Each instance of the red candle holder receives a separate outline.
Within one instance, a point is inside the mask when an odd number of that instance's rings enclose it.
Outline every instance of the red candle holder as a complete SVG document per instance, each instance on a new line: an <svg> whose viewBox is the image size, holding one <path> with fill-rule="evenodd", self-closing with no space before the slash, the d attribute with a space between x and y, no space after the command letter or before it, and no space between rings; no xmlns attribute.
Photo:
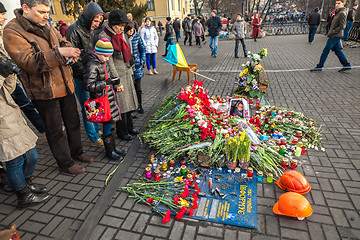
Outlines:
<svg viewBox="0 0 360 240"><path fill-rule="evenodd" d="M296 161L295 159L291 161L291 167L292 169L296 169L298 165L297 163L297 159Z"/></svg>
<svg viewBox="0 0 360 240"><path fill-rule="evenodd" d="M248 178L252 178L254 173L253 172L253 168L251 167L250 166L247 170L247 176Z"/></svg>
<svg viewBox="0 0 360 240"><path fill-rule="evenodd" d="M288 169L290 164L288 159L286 158L284 158L281 164L284 170L285 168L285 170Z"/></svg>

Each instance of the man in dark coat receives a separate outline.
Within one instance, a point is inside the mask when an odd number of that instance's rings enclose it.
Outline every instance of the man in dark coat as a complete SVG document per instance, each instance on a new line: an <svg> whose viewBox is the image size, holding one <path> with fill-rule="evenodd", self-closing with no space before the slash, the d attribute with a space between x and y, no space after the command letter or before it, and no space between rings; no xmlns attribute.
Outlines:
<svg viewBox="0 0 360 240"><path fill-rule="evenodd" d="M189 38L189 46L192 46L192 25L191 14L188 14L187 18L184 19L183 23L184 35L185 33L184 45L186 45L186 42Z"/></svg>
<svg viewBox="0 0 360 240"><path fill-rule="evenodd" d="M346 27L344 31L343 41L348 41L348 38L350 30L352 27L355 21L356 11L358 7L358 4L354 4L353 8L349 9L348 15L347 18L347 22Z"/></svg>
<svg viewBox="0 0 360 240"><path fill-rule="evenodd" d="M162 36L162 27L163 25L161 21L159 19L158 24L158 25L160 36Z"/></svg>
<svg viewBox="0 0 360 240"><path fill-rule="evenodd" d="M91 2L86 5L75 23L69 26L69 27L66 31L66 39L71 42L73 46L78 48L82 51L79 59L76 63L72 65L73 73L74 80L76 85L76 92L75 92L81 108L83 123L86 133L90 141L92 146L100 147L104 147L103 141L100 137L99 131L99 127L97 123L91 123L86 119L86 115L85 111L84 104L89 98L89 92L84 88L82 79L84 75L84 67L82 62L82 58L87 51L92 51L95 43L94 36L94 30L98 29L102 24L104 16L104 13L101 8L96 2Z"/></svg>
<svg viewBox="0 0 360 240"><path fill-rule="evenodd" d="M176 38L177 43L180 37L180 35L181 27L179 18L176 18L173 24L173 27L175 32Z"/></svg>
<svg viewBox="0 0 360 240"><path fill-rule="evenodd" d="M320 23L320 21L321 17L319 13L318 14L319 9L320 8L316 7L313 13L312 12L309 16L308 22L309 26L309 35L308 39L309 43L312 43L314 39L315 34Z"/></svg>
<svg viewBox="0 0 360 240"><path fill-rule="evenodd" d="M341 38L343 37L343 33L346 25L347 12L347 8L344 7L346 0L337 0L335 6L335 15L332 22L331 26L327 35L329 38L323 51L320 58L320 62L317 64L316 68L309 70L313 72L316 71L321 71L331 50L333 50L343 66L344 67L338 71L343 72L351 69L351 65L350 65L341 49Z"/></svg>
<svg viewBox="0 0 360 240"><path fill-rule="evenodd" d="M216 10L212 10L210 19L208 20L207 24L210 37L209 45L211 50L211 57L212 55L215 59L217 56L218 48L219 34L222 27L222 23L220 18L217 16L217 12Z"/></svg>
<svg viewBox="0 0 360 240"><path fill-rule="evenodd" d="M165 54L161 56L165 57L167 56L168 50L169 49L167 49L169 45L173 45L174 33L173 24L171 18L172 17L167 17L166 20L166 24L165 26L166 32L164 40L166 41L165 48Z"/></svg>

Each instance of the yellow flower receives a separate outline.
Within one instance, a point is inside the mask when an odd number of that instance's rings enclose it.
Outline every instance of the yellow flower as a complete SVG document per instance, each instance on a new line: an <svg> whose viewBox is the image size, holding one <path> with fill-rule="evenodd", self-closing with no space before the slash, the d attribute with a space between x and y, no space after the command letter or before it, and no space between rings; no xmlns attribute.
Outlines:
<svg viewBox="0 0 360 240"><path fill-rule="evenodd" d="M229 134L226 134L225 137L228 138L229 138Z"/></svg>
<svg viewBox="0 0 360 240"><path fill-rule="evenodd" d="M233 142L229 141L228 144L229 145Z"/></svg>
<svg viewBox="0 0 360 240"><path fill-rule="evenodd" d="M179 201L180 199L179 204L181 207L186 206L184 207L189 207L189 203L184 199L180 198Z"/></svg>
<svg viewBox="0 0 360 240"><path fill-rule="evenodd" d="M258 71L262 69L262 66L259 64L255 66L254 70Z"/></svg>
<svg viewBox="0 0 360 240"><path fill-rule="evenodd" d="M237 145L240 145L240 142L237 142Z"/></svg>
<svg viewBox="0 0 360 240"><path fill-rule="evenodd" d="M271 123L271 128L274 128L275 127L275 123L273 123L272 125Z"/></svg>
<svg viewBox="0 0 360 240"><path fill-rule="evenodd" d="M239 77L241 77L242 79L243 75L243 73L242 71L239 75Z"/></svg>
<svg viewBox="0 0 360 240"><path fill-rule="evenodd" d="M182 178L181 176L176 178L175 177L174 182L183 182L183 177Z"/></svg>
<svg viewBox="0 0 360 240"><path fill-rule="evenodd" d="M248 72L248 68L245 68L243 72L243 74L249 73Z"/></svg>

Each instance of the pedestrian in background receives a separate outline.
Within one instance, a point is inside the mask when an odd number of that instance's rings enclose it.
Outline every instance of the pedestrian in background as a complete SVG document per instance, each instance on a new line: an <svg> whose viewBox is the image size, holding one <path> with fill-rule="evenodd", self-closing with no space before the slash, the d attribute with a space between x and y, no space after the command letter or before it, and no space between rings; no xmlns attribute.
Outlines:
<svg viewBox="0 0 360 240"><path fill-rule="evenodd" d="M177 43L180 37L180 33L181 29L180 19L178 18L177 17L173 23L173 27L175 32L176 38Z"/></svg>
<svg viewBox="0 0 360 240"><path fill-rule="evenodd" d="M158 27L160 35L161 37L162 35L162 30L163 26L162 28L163 25L161 21L159 19L158 23Z"/></svg>
<svg viewBox="0 0 360 240"><path fill-rule="evenodd" d="M211 50L211 57L212 55L215 59L217 56L218 51L218 47L219 35L222 27L222 23L220 17L217 16L217 12L214 8L211 13L211 16L208 21L207 24L210 37L209 46Z"/></svg>
<svg viewBox="0 0 360 240"><path fill-rule="evenodd" d="M205 16L201 16L200 24L201 23L202 24L204 31L203 35L201 36L202 40L202 41L205 45L206 41L205 37L206 25L206 21Z"/></svg>
<svg viewBox="0 0 360 240"><path fill-rule="evenodd" d="M202 24L200 23L200 19L196 19L194 26L194 33L196 41L196 45L199 45L200 49L201 47L201 42L200 37L204 35L204 30Z"/></svg>
<svg viewBox="0 0 360 240"><path fill-rule="evenodd" d="M343 66L344 67L338 71L343 72L351 69L351 65L350 65L341 49L341 39L343 35L346 24L347 10L344 6L347 0L340 0L335 2L335 14L331 26L327 35L329 37L321 55L320 60L316 67L316 68L309 70L313 72L316 71L321 71L324 65L331 50L333 50Z"/></svg>
<svg viewBox="0 0 360 240"><path fill-rule="evenodd" d="M245 43L246 29L247 28L246 23L242 17L241 13L237 14L236 22L233 25L232 31L236 38L235 49L235 58L239 58L238 53L239 42L241 42L243 48L244 56L247 57L247 52Z"/></svg>
<svg viewBox="0 0 360 240"><path fill-rule="evenodd" d="M148 75L153 75L158 73L156 69L156 56L158 45L159 39L155 28L152 24L151 20L148 16L145 20L145 26L141 31L141 36L143 40L146 47L146 63L148 71ZM152 66L153 70L150 70Z"/></svg>
<svg viewBox="0 0 360 240"><path fill-rule="evenodd" d="M254 14L254 18L252 22L253 26L253 30L252 37L253 37L255 42L257 41L257 37L261 36L260 35L260 28L261 24L260 23L259 15L260 14L256 13Z"/></svg>
<svg viewBox="0 0 360 240"><path fill-rule="evenodd" d="M133 19L133 17L132 13L127 13L127 17L131 23L132 22L134 24L134 28L137 32L139 28L137 21L136 23L136 20Z"/></svg>
<svg viewBox="0 0 360 240"><path fill-rule="evenodd" d="M309 25L309 31L308 42L311 43L313 42L317 29L320 24L321 17L318 11L319 11L319 8L317 6L314 10L314 12L309 15L308 23Z"/></svg>
<svg viewBox="0 0 360 240"><path fill-rule="evenodd" d="M192 25L191 14L187 14L189 15L184 19L182 27L183 27L185 37L184 41L184 45L186 45L187 40L189 40L189 46L192 46Z"/></svg>
<svg viewBox="0 0 360 240"><path fill-rule="evenodd" d="M349 11L347 17L347 22L346 27L344 31L343 41L348 41L349 33L355 21L356 11L358 7L358 6L357 2Z"/></svg>
<svg viewBox="0 0 360 240"><path fill-rule="evenodd" d="M165 54L161 56L165 57L167 56L168 50L169 49L167 49L169 45L173 45L174 33L173 24L170 16L166 18L166 23L165 27L166 31L164 39L165 42L166 40L165 49Z"/></svg>
<svg viewBox="0 0 360 240"><path fill-rule="evenodd" d="M68 28L67 24L65 23L61 20L59 22L58 20L57 26L59 27L59 31L62 36L65 37L65 33L67 28Z"/></svg>

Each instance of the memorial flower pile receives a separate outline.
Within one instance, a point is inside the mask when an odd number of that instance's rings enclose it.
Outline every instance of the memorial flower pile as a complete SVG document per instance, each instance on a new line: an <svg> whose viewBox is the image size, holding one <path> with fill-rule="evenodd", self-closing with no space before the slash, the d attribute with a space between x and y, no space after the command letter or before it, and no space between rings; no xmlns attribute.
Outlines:
<svg viewBox="0 0 360 240"><path fill-rule="evenodd" d="M256 97L260 98L264 96L265 91L262 87L265 83L266 87L269 83L267 79L265 82L260 82L260 75L264 72L263 68L261 64L261 60L267 55L267 49L263 48L260 52L256 54L249 52L248 54L250 57L249 61L242 65L244 69L239 75L234 84L236 85L235 93L241 95L247 93L252 97Z"/></svg>

